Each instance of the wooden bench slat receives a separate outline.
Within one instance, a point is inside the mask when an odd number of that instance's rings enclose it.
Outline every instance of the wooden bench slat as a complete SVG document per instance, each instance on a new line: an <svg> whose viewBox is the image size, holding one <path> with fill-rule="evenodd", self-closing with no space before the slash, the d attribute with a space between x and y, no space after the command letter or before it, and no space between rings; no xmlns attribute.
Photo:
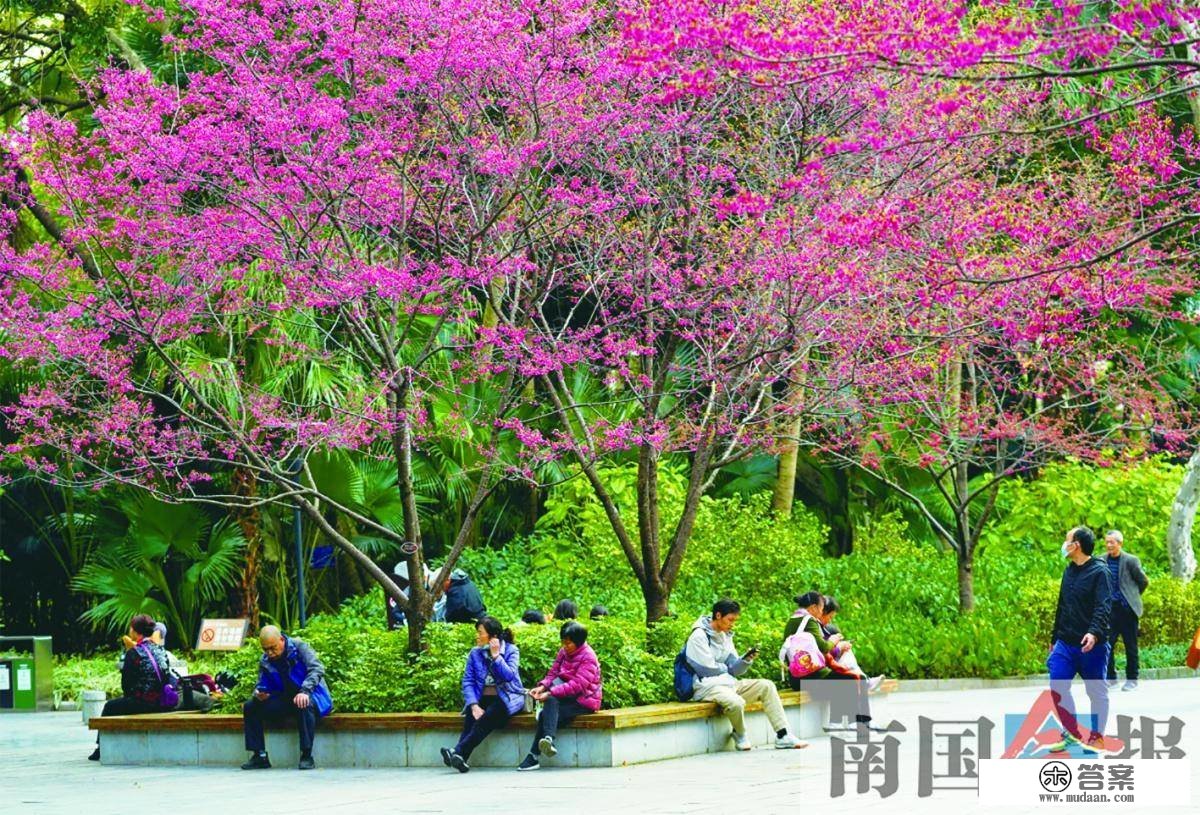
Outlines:
<svg viewBox="0 0 1200 815"><path fill-rule="evenodd" d="M719 714L717 704L709 702L675 702L606 710L577 717L570 727L581 729L621 729L677 721L683 721L710 717ZM91 717L88 728L99 731L241 732L243 716L236 714L163 713L113 717ZM461 727L461 715L455 712L409 713L335 713L320 721L319 728L323 730L342 731L372 730L377 731L404 730L455 730ZM509 726L524 729L535 729L536 721L531 714L521 714L512 718ZM779 694L786 707L809 701L808 693L789 692ZM747 705L747 711L760 710L761 704Z"/></svg>

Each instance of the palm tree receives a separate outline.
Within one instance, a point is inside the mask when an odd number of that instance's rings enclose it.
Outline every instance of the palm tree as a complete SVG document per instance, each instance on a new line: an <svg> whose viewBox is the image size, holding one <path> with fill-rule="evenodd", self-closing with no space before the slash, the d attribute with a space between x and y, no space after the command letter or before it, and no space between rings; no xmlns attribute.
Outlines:
<svg viewBox="0 0 1200 815"><path fill-rule="evenodd" d="M168 504L141 492L122 498L117 504L128 523L122 536L112 545L103 546L72 582L74 589L102 598L82 616L96 628L119 633L135 613L147 613L171 625L187 643L204 615L222 604L225 594L238 578L245 542L236 523L226 517L214 522L199 506L191 504Z"/></svg>

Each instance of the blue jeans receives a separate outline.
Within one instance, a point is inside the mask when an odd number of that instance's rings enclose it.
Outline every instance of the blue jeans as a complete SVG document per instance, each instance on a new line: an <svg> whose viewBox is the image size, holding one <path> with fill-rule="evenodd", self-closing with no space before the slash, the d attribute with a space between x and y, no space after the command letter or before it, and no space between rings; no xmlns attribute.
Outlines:
<svg viewBox="0 0 1200 815"><path fill-rule="evenodd" d="M1089 698L1094 731L1102 735L1107 722L1108 708L1108 689L1105 681L1111 645L1107 642L1099 643L1085 654L1081 645L1070 645L1061 640L1057 640L1046 662L1050 677L1050 685L1056 712L1066 731L1077 738L1082 738L1076 716L1071 688L1074 677L1078 675L1085 680L1085 689Z"/></svg>

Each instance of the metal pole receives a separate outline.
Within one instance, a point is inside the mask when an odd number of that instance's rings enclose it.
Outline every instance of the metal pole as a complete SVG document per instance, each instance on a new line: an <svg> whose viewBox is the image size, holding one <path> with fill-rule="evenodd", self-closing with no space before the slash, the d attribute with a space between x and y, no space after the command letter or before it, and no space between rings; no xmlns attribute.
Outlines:
<svg viewBox="0 0 1200 815"><path fill-rule="evenodd" d="M299 621L300 627L304 627L306 623L305 569L302 534L302 519L300 507L295 505L293 520L297 575L299 615Z"/></svg>

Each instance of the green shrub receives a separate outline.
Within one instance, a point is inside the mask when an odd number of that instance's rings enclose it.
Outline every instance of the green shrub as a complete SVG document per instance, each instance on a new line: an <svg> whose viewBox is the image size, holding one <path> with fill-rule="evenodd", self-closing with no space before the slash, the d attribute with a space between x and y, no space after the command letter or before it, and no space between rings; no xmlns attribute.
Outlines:
<svg viewBox="0 0 1200 815"><path fill-rule="evenodd" d="M1030 549L1052 553L1061 543L1067 528L1084 523L1101 536L1110 529L1122 529L1128 549L1140 558L1149 572L1168 571L1165 536L1173 500L1182 478L1182 467L1158 458L1138 463L1108 467L1097 467L1075 462L1054 463L1044 468L1035 480L1009 480L1000 489L997 504L998 518L985 532L984 547Z"/></svg>

